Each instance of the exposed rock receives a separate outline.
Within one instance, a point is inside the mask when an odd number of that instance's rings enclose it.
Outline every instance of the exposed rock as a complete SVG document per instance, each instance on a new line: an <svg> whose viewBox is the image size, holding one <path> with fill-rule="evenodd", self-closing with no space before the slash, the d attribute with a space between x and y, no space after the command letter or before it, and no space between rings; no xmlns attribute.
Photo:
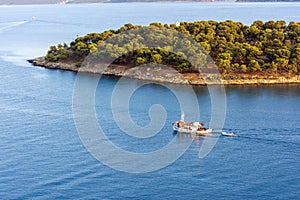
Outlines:
<svg viewBox="0 0 300 200"><path fill-rule="evenodd" d="M109 67L97 66L89 66L77 67L75 63L57 62L53 62L47 61L44 57L34 58L36 59L27 60L35 66L39 66L51 69L56 69L67 70L77 72L83 72L117 76L121 76L135 79L159 82L162 82L178 84L205 85L223 84L226 85L241 85L254 84L258 85L263 84L287 84L300 83L300 75L288 76L271 76L263 75L258 76L242 75L229 75L222 77L219 75L213 75L209 74L201 75L197 73L188 73L182 74L178 72L174 69L163 65L144 65L130 68L125 66L117 65L110 65Z"/></svg>

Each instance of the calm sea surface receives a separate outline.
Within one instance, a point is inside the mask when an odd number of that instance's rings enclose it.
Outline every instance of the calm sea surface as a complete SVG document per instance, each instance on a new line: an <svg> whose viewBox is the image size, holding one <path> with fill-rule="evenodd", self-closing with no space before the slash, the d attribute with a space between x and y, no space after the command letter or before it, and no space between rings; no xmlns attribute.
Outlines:
<svg viewBox="0 0 300 200"><path fill-rule="evenodd" d="M277 198L282 199L297 199L300 195L300 121L300 85L295 85L226 87L227 103L227 110L224 130L228 132L233 131L238 135L232 138L220 137L216 145L207 157L199 160L198 153L204 138L197 138L183 155L174 163L160 170L144 174L131 174L114 170L106 166L94 158L83 145L76 130L72 113L72 101L73 89L76 78L76 73L34 67L26 63L26 59L44 55L50 45L71 41L77 36L92 32L100 32L107 29L117 28L126 23L141 24L145 25L151 22L173 23L177 21L216 20L220 21L230 19L248 24L256 20L282 19L288 21L300 21L300 3L246 3L242 4L226 3L131 3L127 4L62 5L28 6L0 6L0 148L0 199L60 199L64 198L103 199L259 199ZM180 142L186 140L185 136L173 134L170 123L180 117L180 108L174 95L166 88L156 84L144 85L132 97L130 108L132 120L143 127L149 123L148 109L154 104L162 104L168 113L165 125L158 135L148 139L137 139L125 135L114 123L110 105L111 93L118 79L105 77L101 79L96 94L96 106L97 116L108 138L114 143L125 150L135 152L148 152L158 150L175 138ZM211 105L209 93L205 87L195 87L203 121L209 122ZM141 81L127 80L126 85L140 85ZM32 21L31 17L36 17L37 21ZM124 163L124 165L134 165L134 163Z"/></svg>

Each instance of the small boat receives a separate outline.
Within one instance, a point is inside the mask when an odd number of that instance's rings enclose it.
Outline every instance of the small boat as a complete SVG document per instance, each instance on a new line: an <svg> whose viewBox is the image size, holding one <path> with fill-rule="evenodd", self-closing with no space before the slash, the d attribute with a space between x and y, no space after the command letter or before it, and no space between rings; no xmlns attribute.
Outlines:
<svg viewBox="0 0 300 200"><path fill-rule="evenodd" d="M199 129L196 125L195 127L194 124L196 122L187 123L186 121L184 125L181 123L182 127L178 126L178 121L172 124L172 126L174 131L177 132L184 133L188 133L202 135L207 135L212 133L212 129L200 128Z"/></svg>
<svg viewBox="0 0 300 200"><path fill-rule="evenodd" d="M222 132L221 135L224 136L230 137L234 137L236 135L234 133L230 133Z"/></svg>
<svg viewBox="0 0 300 200"><path fill-rule="evenodd" d="M182 114L181 120L177 121L174 123L172 123L173 130L176 132L183 133L187 133L201 135L208 135L212 133L212 129L208 129L204 127L204 123L194 122L186 122L184 121L184 117Z"/></svg>

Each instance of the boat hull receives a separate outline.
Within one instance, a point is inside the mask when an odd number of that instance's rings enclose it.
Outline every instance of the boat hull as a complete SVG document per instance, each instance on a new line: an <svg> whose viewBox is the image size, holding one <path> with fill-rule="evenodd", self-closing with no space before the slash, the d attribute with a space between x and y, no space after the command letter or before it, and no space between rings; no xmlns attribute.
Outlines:
<svg viewBox="0 0 300 200"><path fill-rule="evenodd" d="M204 135L208 135L212 133L212 129L200 130L196 130L198 129L193 127L185 128L178 128L174 123L173 126L173 130L176 132L190 134Z"/></svg>
<svg viewBox="0 0 300 200"><path fill-rule="evenodd" d="M236 135L234 133L230 133L222 132L221 135L223 136L230 137L234 137Z"/></svg>

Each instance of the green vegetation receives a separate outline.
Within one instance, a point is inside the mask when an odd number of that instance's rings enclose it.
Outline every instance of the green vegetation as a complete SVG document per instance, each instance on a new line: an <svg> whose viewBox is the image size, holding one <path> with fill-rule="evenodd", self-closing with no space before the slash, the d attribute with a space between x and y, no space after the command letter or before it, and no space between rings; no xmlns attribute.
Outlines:
<svg viewBox="0 0 300 200"><path fill-rule="evenodd" d="M298 74L300 71L300 23L296 22L291 22L287 25L285 21L267 21L269 22L256 21L250 26L229 20L224 22L208 21L200 21L191 23L187 22L180 23L180 26L155 23L150 24L148 27L163 28L170 30L176 30L192 38L203 47L216 63L221 73L225 74L238 73L255 73L272 74L281 73ZM176 54L166 45L162 48L146 48L140 41L153 37L158 41L168 44L173 38L169 35L166 36L162 35L138 35L134 41L128 41L126 45L121 42L111 44L111 50L99 51L98 48L104 41L127 30L137 29L141 27L127 24L117 30L110 30L99 33L92 33L85 36L76 38L70 45L65 45L51 46L45 58L50 61L72 61L79 67L86 56L91 53L99 57L109 56L115 59L114 63L129 66L140 65L146 63L152 63L165 64L173 67L181 72L194 72L194 67L191 63L184 59L188 57L187 53L181 52ZM191 42L183 41L185 46L190 48L191 52L196 51ZM132 50L137 44L141 48Z"/></svg>

